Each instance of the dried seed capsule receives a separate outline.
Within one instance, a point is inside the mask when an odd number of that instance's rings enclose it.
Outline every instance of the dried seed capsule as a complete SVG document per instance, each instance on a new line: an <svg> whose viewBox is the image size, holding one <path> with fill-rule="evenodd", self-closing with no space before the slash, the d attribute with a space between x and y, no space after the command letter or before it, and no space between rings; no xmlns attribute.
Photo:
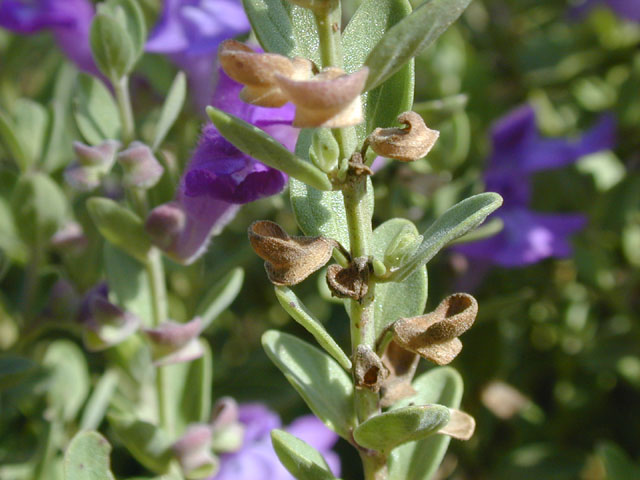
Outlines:
<svg viewBox="0 0 640 480"><path fill-rule="evenodd" d="M406 125L406 128L377 128L367 137L367 142L378 155L406 162L411 162L426 156L435 143L439 136L439 132L428 128L419 114L409 111L401 114L397 119L399 123Z"/></svg>
<svg viewBox="0 0 640 480"><path fill-rule="evenodd" d="M337 264L333 264L328 267L326 277L327 283L333 295L340 298L349 298L359 301L365 297L368 291L369 273L369 267L368 258L364 257L357 257L346 269Z"/></svg>

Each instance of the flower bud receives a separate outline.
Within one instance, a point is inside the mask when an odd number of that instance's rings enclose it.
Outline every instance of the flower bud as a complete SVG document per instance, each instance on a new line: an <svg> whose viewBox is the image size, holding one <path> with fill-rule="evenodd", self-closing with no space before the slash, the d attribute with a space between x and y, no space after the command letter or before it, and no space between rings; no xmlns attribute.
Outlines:
<svg viewBox="0 0 640 480"><path fill-rule="evenodd" d="M422 236L417 234L416 228L412 225L404 225L394 238L390 242L384 254L384 263L387 267L392 268L400 266L408 255L412 254L423 240Z"/></svg>
<svg viewBox="0 0 640 480"><path fill-rule="evenodd" d="M170 364L186 362L194 360L200 357L204 354L204 350L198 338L202 328L202 323L201 318L197 317L189 322L184 324L173 322L167 322L153 329L144 329L144 333L146 334L150 341L152 349L152 356L155 366L162 366Z"/></svg>
<svg viewBox="0 0 640 480"><path fill-rule="evenodd" d="M378 155L406 162L411 162L426 156L433 146L438 138L439 132L428 128L419 114L410 111L400 114L397 119L399 123L406 125L406 128L377 128L367 137L367 142Z"/></svg>
<svg viewBox="0 0 640 480"><path fill-rule="evenodd" d="M134 141L127 149L120 152L117 157L117 161L122 167L124 172L123 179L124 186L128 188L135 187L144 189L148 189L154 186L160 179L164 170L153 154L150 148L141 142Z"/></svg>
<svg viewBox="0 0 640 480"><path fill-rule="evenodd" d="M94 147L83 144L79 142L74 142L73 147L76 157L76 161L72 163L65 169L64 178L74 189L82 191L89 191L99 186L102 178L108 174L112 167L115 160L115 154L120 146L120 142L113 140L107 140L99 145Z"/></svg>
<svg viewBox="0 0 640 480"><path fill-rule="evenodd" d="M84 233L81 225L76 222L69 222L65 225L52 236L50 242L53 247L61 252L73 255L77 255L83 252L86 248L88 244L88 239Z"/></svg>
<svg viewBox="0 0 640 480"><path fill-rule="evenodd" d="M346 269L337 264L333 264L328 267L326 276L327 284L333 295L339 298L349 298L359 301L368 293L369 272L369 266L367 257L358 257Z"/></svg>
<svg viewBox="0 0 640 480"><path fill-rule="evenodd" d="M457 337L469 329L475 320L478 309L477 301L469 294L459 293L445 298L434 311L425 315L415 317L398 319L391 327L394 341L403 348L419 355L439 365L449 364L462 349L462 344Z"/></svg>
<svg viewBox="0 0 640 480"><path fill-rule="evenodd" d="M185 227L186 223L186 214L177 202L168 202L153 209L149 214L145 223L145 230L149 236L153 244L164 250L168 249L177 239Z"/></svg>
<svg viewBox="0 0 640 480"><path fill-rule="evenodd" d="M293 123L294 127L318 127L337 128L355 125L363 121L362 109L360 97L370 70L366 66L351 74L347 74L339 68L329 67L311 79L298 79L281 75L276 73L274 78L287 99L296 105L296 115Z"/></svg>
<svg viewBox="0 0 640 480"><path fill-rule="evenodd" d="M276 74L293 79L305 79L311 77L312 64L309 60L298 58L290 59L281 55L269 53L259 53L254 51L249 47L235 40L226 40L220 45L219 54L219 61L224 71L234 80L245 85L240 94L241 99L249 103L266 107L280 107L289 101L280 89L274 78Z"/></svg>
<svg viewBox="0 0 640 480"><path fill-rule="evenodd" d="M74 286L67 280L61 278L54 283L50 290L49 297L45 309L47 316L59 321L65 322L74 317L80 306L81 300Z"/></svg>
<svg viewBox="0 0 640 480"><path fill-rule="evenodd" d="M258 256L265 260L265 266L269 279L273 284L291 286L299 283L326 264L331 257L336 241L323 237L291 237L276 223L269 221L256 221L249 228L248 232L251 245Z"/></svg>
<svg viewBox="0 0 640 480"><path fill-rule="evenodd" d="M136 331L141 323L140 318L133 314L124 310L110 302L106 296L102 296L100 292L92 292L89 301L89 315L85 322L85 329L83 338L86 348L91 351L100 351L122 342Z"/></svg>
<svg viewBox="0 0 640 480"><path fill-rule="evenodd" d="M244 436L244 426L239 420L239 409L236 401L230 397L223 397L215 403L213 410L212 426L213 430L213 442L212 447L215 452L234 452L241 448Z"/></svg>
<svg viewBox="0 0 640 480"><path fill-rule="evenodd" d="M340 154L340 149L338 143L329 129L321 128L320 129L316 129L312 137L312 144L309 150L309 156L312 162L319 168L326 173L330 172L336 168Z"/></svg>
<svg viewBox="0 0 640 480"><path fill-rule="evenodd" d="M211 426L204 424L193 424L189 425L184 435L173 444L172 449L187 479L202 479L210 477L216 473L219 464L218 459L211 453L212 434L213 434Z"/></svg>

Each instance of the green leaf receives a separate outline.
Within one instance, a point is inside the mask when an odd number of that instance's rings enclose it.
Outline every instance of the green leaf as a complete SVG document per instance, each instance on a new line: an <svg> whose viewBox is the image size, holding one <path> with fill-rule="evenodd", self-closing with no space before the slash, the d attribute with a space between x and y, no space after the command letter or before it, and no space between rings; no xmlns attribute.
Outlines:
<svg viewBox="0 0 640 480"><path fill-rule="evenodd" d="M68 161L69 146L64 141L67 113L65 105L58 100L53 100L48 108L49 122L49 127L47 131L46 147L41 161L42 167L46 172L53 172L64 166Z"/></svg>
<svg viewBox="0 0 640 480"><path fill-rule="evenodd" d="M148 469L159 474L166 472L173 457L171 449L172 441L170 437L164 432L154 425L145 421L113 414L108 416L109 421L117 437L138 462Z"/></svg>
<svg viewBox="0 0 640 480"><path fill-rule="evenodd" d="M42 360L42 365L50 371L50 376L47 381L46 393L49 405L55 418L65 421L73 420L87 397L89 390L89 376L88 369L83 351L73 343L67 340L56 340L49 345Z"/></svg>
<svg viewBox="0 0 640 480"><path fill-rule="evenodd" d="M434 435L428 438L400 446L392 452L389 465L389 480L429 480L438 467L447 449L450 439L449 435ZM463 382L457 371L450 367L437 367L420 376L414 380L413 385L417 392L414 396L402 400L392 407L392 411L396 409L416 405L438 404L451 408L458 408L462 397L463 387Z"/></svg>
<svg viewBox="0 0 640 480"><path fill-rule="evenodd" d="M285 468L298 480L336 480L321 453L303 441L288 433L282 430L275 429L271 431L271 436L273 447L278 457Z"/></svg>
<svg viewBox="0 0 640 480"><path fill-rule="evenodd" d="M286 287L280 287L276 286L275 289L276 296L281 305L286 312L308 331L309 331L320 345L346 370L350 373L352 365L350 360L344 352L322 325L308 310L292 290Z"/></svg>
<svg viewBox="0 0 640 480"><path fill-rule="evenodd" d="M111 447L107 440L96 431L81 431L73 437L65 453L64 460L64 476L65 480L116 480L110 469L110 457Z"/></svg>
<svg viewBox="0 0 640 480"><path fill-rule="evenodd" d="M134 56L130 69L143 52L147 37L147 31L144 13L136 0L108 0L106 3L100 6L98 12L107 14L112 18L116 20L126 32L128 38L133 48Z"/></svg>
<svg viewBox="0 0 640 480"><path fill-rule="evenodd" d="M165 397L169 403L172 417L167 419L167 424L172 425L174 433L183 432L189 424L209 421L211 413L211 399L213 372L213 362L210 348L206 341L200 340L204 352L203 356L193 361L163 366L166 381L164 386L165 392Z"/></svg>
<svg viewBox="0 0 640 480"><path fill-rule="evenodd" d="M360 424L353 432L355 441L361 446L387 454L398 446L406 443L423 439L435 433L449 422L450 418L449 408L439 405L419 405L417 406L409 406L389 411L373 417Z"/></svg>
<svg viewBox="0 0 640 480"><path fill-rule="evenodd" d="M129 73L135 61L136 52L131 38L128 34L126 30L116 19L105 13L100 12L95 15L91 25L90 36L90 43L93 57L98 67L102 73L114 83Z"/></svg>
<svg viewBox="0 0 640 480"><path fill-rule="evenodd" d="M180 113L186 97L187 87L186 77L184 72L178 72L171 86L164 103L155 130L155 134L152 146L152 150L156 151L161 144Z"/></svg>
<svg viewBox="0 0 640 480"><path fill-rule="evenodd" d="M97 429L104 418L105 414L110 402L112 396L116 389L118 382L118 373L112 369L106 371L99 379L84 409L80 423L80 430L90 430Z"/></svg>
<svg viewBox="0 0 640 480"><path fill-rule="evenodd" d="M12 119L4 111L0 110L0 140L7 151L21 171L25 171L31 166L31 160L18 139L16 128Z"/></svg>
<svg viewBox="0 0 640 480"><path fill-rule="evenodd" d="M46 108L39 104L28 99L21 98L16 101L14 107L14 131L30 165L33 165L41 161L43 153L46 133L49 121L48 114Z"/></svg>
<svg viewBox="0 0 640 480"><path fill-rule="evenodd" d="M597 446L597 453L602 458L607 476L607 480L635 480L640 478L640 466L632 462L624 450L618 446L610 442L603 442Z"/></svg>
<svg viewBox="0 0 640 480"><path fill-rule="evenodd" d="M293 336L272 330L263 333L262 343L267 355L282 372L294 388L300 394L314 414L333 430L345 439L349 439L350 431L355 425L356 420L353 401L354 389L351 378L340 366L337 362L320 350Z"/></svg>
<svg viewBox="0 0 640 480"><path fill-rule="evenodd" d="M244 271L240 266L232 270L216 283L212 287L206 294L196 310L196 315L202 319L203 331L210 326L215 319L235 300L241 289L244 279Z"/></svg>
<svg viewBox="0 0 640 480"><path fill-rule="evenodd" d="M141 318L143 325L150 328L152 315L151 306L151 294L147 272L144 265L113 245L105 242L104 247L104 266L107 280L112 298L117 305Z"/></svg>
<svg viewBox="0 0 640 480"><path fill-rule="evenodd" d="M461 244L480 240L491 237L499 233L503 230L504 224L503 220L497 217L494 217L486 223L451 242L451 244Z"/></svg>
<svg viewBox="0 0 640 480"><path fill-rule="evenodd" d="M142 262L146 262L148 254L151 248L151 244L144 230L143 221L135 214L131 211L121 206L113 200L106 198L94 197L87 200L87 209L99 232L111 243Z"/></svg>
<svg viewBox="0 0 640 480"><path fill-rule="evenodd" d="M390 28L411 13L411 4L406 0L367 0L360 5L345 29L343 36L343 43L345 71L351 73L362 67L371 51ZM410 110L413 102L414 78L414 69L413 62L407 62L400 70L378 87L362 96L363 110L366 121L355 127L361 142L375 127L389 127L397 125L396 117L401 113Z"/></svg>
<svg viewBox="0 0 640 480"><path fill-rule="evenodd" d="M94 146L108 139L116 139L120 138L121 125L118 110L111 93L100 80L82 73L78 78L77 88L78 92L74 102L74 118L77 126L85 141Z"/></svg>
<svg viewBox="0 0 640 480"><path fill-rule="evenodd" d="M370 90L381 84L421 51L430 45L459 17L472 0L427 0L412 13L387 31L369 54L365 63L370 68L365 90Z"/></svg>
<svg viewBox="0 0 640 480"><path fill-rule="evenodd" d="M212 107L207 107L207 114L223 136L241 151L269 166L277 169L320 190L332 190L332 185L325 173L310 163L299 158L278 142L260 129L234 116Z"/></svg>
<svg viewBox="0 0 640 480"><path fill-rule="evenodd" d="M386 327L401 317L411 317L421 315L426 307L428 292L428 280L426 268L419 268L402 281L396 282L377 283L375 287L374 313L376 338L384 331ZM405 219L396 218L387 221L376 228L373 233L373 254L375 258L382 259L389 245L403 229L411 229L418 236L418 231L413 223Z"/></svg>
<svg viewBox="0 0 640 480"><path fill-rule="evenodd" d="M44 245L57 230L62 226L68 215L68 206L66 197L58 185L46 174L39 172L35 172L21 176L13 192L11 200L12 211L20 234L24 242L31 245Z"/></svg>
<svg viewBox="0 0 640 480"><path fill-rule="evenodd" d="M490 193L476 195L466 199L450 208L427 229L423 235L424 239L415 252L405 263L392 273L390 279L394 281L401 281L417 268L425 264L450 242L470 231L481 224L486 218L502 204L502 197L496 193Z"/></svg>
<svg viewBox="0 0 640 480"><path fill-rule="evenodd" d="M4 262L15 261L22 263L26 262L29 254L27 246L21 240L17 224L11 208L11 199L14 187L17 182L17 177L7 170L0 174L0 250L5 255ZM8 266L5 262L4 266Z"/></svg>

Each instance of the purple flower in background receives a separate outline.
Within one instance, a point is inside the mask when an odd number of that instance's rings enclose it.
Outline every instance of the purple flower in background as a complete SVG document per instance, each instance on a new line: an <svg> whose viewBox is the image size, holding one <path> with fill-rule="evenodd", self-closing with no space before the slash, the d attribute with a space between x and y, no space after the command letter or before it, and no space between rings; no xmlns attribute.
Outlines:
<svg viewBox="0 0 640 480"><path fill-rule="evenodd" d="M89 34L91 22L95 11L92 3L88 0L0 0L0 26L7 29L20 34L32 34L47 29L51 31L62 51L81 69L93 73L98 73L92 57L89 42Z"/></svg>
<svg viewBox="0 0 640 480"><path fill-rule="evenodd" d="M640 0L585 0L583 3L571 10L574 15L581 16L593 8L602 5L607 6L613 10L619 17L640 23Z"/></svg>
<svg viewBox="0 0 640 480"><path fill-rule="evenodd" d="M176 201L156 208L147 220L147 229L155 243L174 259L182 263L190 263L203 253L210 237L221 230L234 216L239 205L278 193L285 187L287 177L284 173L266 166L237 149L224 138L212 124L208 124L204 128L199 142L179 186ZM214 105L264 130L290 149L294 148L299 131L291 126L294 115L294 107L290 104L280 108L263 108L244 103L237 97L242 86L220 71L219 80L214 98ZM170 231L169 237L163 234Z"/></svg>
<svg viewBox="0 0 640 480"><path fill-rule="evenodd" d="M181 68L187 72L196 102L201 107L206 106L210 101L215 79L214 73L218 46L225 39L247 33L250 26L239 0L165 0L163 10L157 23L151 33L146 46L146 51L168 55Z"/></svg>
<svg viewBox="0 0 640 480"><path fill-rule="evenodd" d="M586 218L579 214L544 214L530 210L531 196L530 178L535 172L563 167L577 161L580 157L613 147L615 139L615 120L609 115L604 115L599 122L581 137L575 140L560 138L549 139L541 138L537 130L535 110L529 104L515 110L497 122L492 130L493 151L485 175L486 189L501 194L504 200L503 207L493 215L503 221L504 227L501 232L490 238L458 246L455 250L470 257L481 259L506 267L515 267L528 265L549 257L566 257L572 253L568 237L586 226Z"/></svg>
<svg viewBox="0 0 640 480"><path fill-rule="evenodd" d="M239 410L239 421L243 424L245 429L242 447L237 452L220 455L220 471L210 480L293 480L293 478L280 463L272 446L270 435L271 429L282 428L281 421L277 414L260 404L247 404L241 406ZM322 422L312 415L307 415L299 418L285 428L287 432L306 442L320 452L326 460L334 475L340 476L340 462L338 456L331 449L338 439L337 435L326 427Z"/></svg>

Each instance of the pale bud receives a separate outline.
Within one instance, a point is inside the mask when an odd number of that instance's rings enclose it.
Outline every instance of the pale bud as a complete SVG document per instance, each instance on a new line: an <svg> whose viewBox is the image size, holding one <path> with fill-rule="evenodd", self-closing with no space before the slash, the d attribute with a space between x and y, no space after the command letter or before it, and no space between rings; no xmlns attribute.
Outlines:
<svg viewBox="0 0 640 480"><path fill-rule="evenodd" d="M184 211L177 202L168 202L168 203L160 205L152 210L149 214L145 222L145 230L149 236L152 243L165 251L176 241L186 224L186 215Z"/></svg>
<svg viewBox="0 0 640 480"><path fill-rule="evenodd" d="M137 188L148 189L154 186L160 179L164 170L149 147L142 142L134 141L127 149L120 152L117 157L117 161L122 167L124 172L123 179L123 185L128 188L135 187Z"/></svg>
<svg viewBox="0 0 640 480"><path fill-rule="evenodd" d="M370 70L366 66L351 74L347 74L339 68L329 67L311 79L301 80L277 74L275 76L278 85L288 100L296 105L296 115L293 123L295 127L309 128L316 127L339 128L362 123L363 117L360 97Z"/></svg>
<svg viewBox="0 0 640 480"><path fill-rule="evenodd" d="M469 329L475 320L478 309L477 301L470 295L462 293L458 293L445 298L433 312L421 316L398 319L391 327L394 341L403 348L419 355L439 365L449 364L462 349L462 344L457 337Z"/></svg>
<svg viewBox="0 0 640 480"><path fill-rule="evenodd" d="M200 357L204 354L204 350L198 338L202 330L202 323L201 318L197 317L187 323L166 322L155 328L151 329L144 329L144 332L150 340L152 352L152 356L155 366L160 366L191 361Z"/></svg>
<svg viewBox="0 0 640 480"><path fill-rule="evenodd" d="M120 343L136 332L141 322L140 318L132 313L125 311L116 305L112 303L105 297L95 293L89 301L89 315L85 322L85 327L83 338L86 348L91 351L100 351Z"/></svg>
<svg viewBox="0 0 640 480"><path fill-rule="evenodd" d="M259 53L254 51L249 47L235 40L226 40L220 45L219 54L219 61L224 71L234 80L245 85L239 97L246 102L266 107L280 107L289 101L280 89L275 80L275 74L294 79L305 79L311 76L312 64L309 60L298 58L290 59L281 55L269 53Z"/></svg>
<svg viewBox="0 0 640 480"><path fill-rule="evenodd" d="M239 408L236 401L230 397L223 397L216 402L213 409L212 427L214 432L212 447L215 452L234 452L241 448L244 436L244 426L239 420Z"/></svg>
<svg viewBox="0 0 640 480"><path fill-rule="evenodd" d="M172 449L178 461L183 472L188 479L202 479L210 477L216 473L219 464L218 459L211 453L212 436L213 432L211 426L204 424L193 424L189 425L184 435L173 444Z"/></svg>
<svg viewBox="0 0 640 480"><path fill-rule="evenodd" d="M70 164L65 170L64 177L68 184L77 190L84 191L89 191L99 186L102 179L108 174L112 167L115 160L115 155L121 144L115 140L107 140L97 146L89 146L78 142L74 142L73 147L76 157L76 161Z"/></svg>
<svg viewBox="0 0 640 480"><path fill-rule="evenodd" d="M73 255L77 255L84 251L88 244L88 240L83 230L81 225L76 222L68 222L52 236L50 241L52 246L59 251Z"/></svg>
<svg viewBox="0 0 640 480"><path fill-rule="evenodd" d="M276 223L269 221L256 221L249 228L248 233L250 242L256 254L265 260L265 266L269 279L273 284L291 286L299 283L326 264L331 257L333 250L337 245L335 241L321 236L316 237L290 236Z"/></svg>
<svg viewBox="0 0 640 480"><path fill-rule="evenodd" d="M399 123L406 125L406 128L377 128L367 137L367 142L376 153L381 156L407 162L411 162L426 156L435 143L439 136L439 132L428 128L419 114L411 111L400 114L397 119Z"/></svg>

